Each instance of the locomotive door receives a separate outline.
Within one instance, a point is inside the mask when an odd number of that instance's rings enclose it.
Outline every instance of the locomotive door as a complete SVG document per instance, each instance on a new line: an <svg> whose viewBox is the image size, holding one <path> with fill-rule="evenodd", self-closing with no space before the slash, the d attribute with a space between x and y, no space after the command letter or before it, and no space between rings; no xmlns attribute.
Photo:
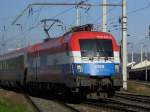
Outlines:
<svg viewBox="0 0 150 112"><path fill-rule="evenodd" d="M36 61L35 74L35 80L38 81L38 76L40 63L39 54L39 52L37 51L35 56L37 57L35 57Z"/></svg>
<svg viewBox="0 0 150 112"><path fill-rule="evenodd" d="M38 63L39 59L38 60L39 56L38 54L39 54L37 50L35 48L34 58L33 62L34 60L34 80L37 81L38 79L38 69L39 63L38 65L39 61Z"/></svg>

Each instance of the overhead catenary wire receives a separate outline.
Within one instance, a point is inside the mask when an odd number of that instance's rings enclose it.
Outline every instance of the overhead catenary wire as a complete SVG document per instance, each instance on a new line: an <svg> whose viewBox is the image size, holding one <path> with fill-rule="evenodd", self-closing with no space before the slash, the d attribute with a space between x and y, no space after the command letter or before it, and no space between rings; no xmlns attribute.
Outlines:
<svg viewBox="0 0 150 112"><path fill-rule="evenodd" d="M64 13L64 12L67 12L69 10L74 8L71 8L66 10L61 13L57 14L56 16L54 16L54 18ZM36 25L29 28L31 30L34 29L36 26L38 26L39 24ZM40 3L38 4L38 3L37 4L32 4L32 5L39 5ZM43 4L43 5L47 5L47 4ZM29 7L31 4L28 6ZM117 6L115 5L115 6ZM49 4L48 5L49 5ZM68 4L67 4L68 5ZM73 5L73 4L72 4ZM88 5L89 6L89 5Z"/></svg>
<svg viewBox="0 0 150 112"><path fill-rule="evenodd" d="M6 40L8 44L9 43L13 41L15 41L14 37L15 38L16 38L20 36L20 35L24 35L30 32L34 29L43 24L39 21L38 23L31 27L26 30L25 30L22 32L18 34L13 36L10 38ZM73 8L74 10L74 7L70 7L72 8L69 8L65 10L64 10L61 12L52 17L53 18L55 18L62 15L67 12L72 10ZM8 41L9 39L9 42Z"/></svg>
<svg viewBox="0 0 150 112"><path fill-rule="evenodd" d="M101 22L100 22L101 16L99 16L98 18L93 21L93 23L94 23L99 20L99 22L98 22L99 24L97 24L99 27L101 27ZM107 10L107 12L106 15L107 15L113 11L116 7L112 7L111 9ZM121 4L121 2L119 2L115 4ZM108 23L107 26L108 26ZM99 24L100 24L100 25Z"/></svg>
<svg viewBox="0 0 150 112"><path fill-rule="evenodd" d="M85 4L71 3L32 3L34 4L29 4L21 13L21 15L20 13L12 23L11 25L14 25L19 18L23 16L25 12L33 6L40 6L38 5L42 6L40 5L47 6L78 6L76 5L81 6L95 6L93 7L100 6L121 6L122 8L122 4L91 4L83 3Z"/></svg>
<svg viewBox="0 0 150 112"><path fill-rule="evenodd" d="M147 9L150 8L150 4L147 5L143 7L139 8L127 12L128 15L130 15ZM118 20L115 19L119 18L120 16L119 16L109 19L110 24L111 22L118 22ZM115 21L114 21L115 20Z"/></svg>
<svg viewBox="0 0 150 112"><path fill-rule="evenodd" d="M77 4L71 4L73 3L67 4L60 4L56 3L58 4L53 3L47 4L49 3L37 3L33 4L29 4L26 9L23 10L23 13L17 17L21 17L23 14L24 12L25 14L25 12L28 8L32 9L32 7L30 6L39 5L73 5L73 6ZM38 26L39 25L41 24L40 23L36 24L36 25L29 28L29 30L31 30ZM105 4L107 5L114 6L118 6L118 4ZM90 5L92 4L81 4L87 6L92 6ZM93 6L97 6L102 5L100 4L98 5L92 5ZM33 10L29 11L32 12L32 11ZM57 16L56 14L55 18ZM80 5L79 3L78 5ZM59 13L58 15L60 15Z"/></svg>

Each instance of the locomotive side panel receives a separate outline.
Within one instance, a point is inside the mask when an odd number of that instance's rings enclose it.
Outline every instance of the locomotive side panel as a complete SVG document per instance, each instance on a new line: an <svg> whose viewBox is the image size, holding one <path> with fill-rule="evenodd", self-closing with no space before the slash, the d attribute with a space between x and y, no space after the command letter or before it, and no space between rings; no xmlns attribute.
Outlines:
<svg viewBox="0 0 150 112"><path fill-rule="evenodd" d="M52 47L44 49L37 50L34 52L28 54L28 64L29 62L27 81L28 83L33 82L44 83L48 83L65 84L67 80L68 74L71 74L71 64L69 63L73 62L73 58L69 52L68 43L63 43L57 46L56 44L54 47ZM52 44L54 43L49 43ZM43 44L42 46L44 46Z"/></svg>

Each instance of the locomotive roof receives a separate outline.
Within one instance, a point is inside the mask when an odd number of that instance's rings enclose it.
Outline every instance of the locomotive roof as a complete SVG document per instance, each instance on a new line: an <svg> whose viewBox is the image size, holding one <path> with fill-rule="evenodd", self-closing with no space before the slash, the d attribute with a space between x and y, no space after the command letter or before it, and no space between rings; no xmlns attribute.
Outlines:
<svg viewBox="0 0 150 112"><path fill-rule="evenodd" d="M75 41L79 39L89 39L97 37L97 39L110 39L114 40L113 36L111 34L102 32L88 31L82 31L80 32L75 32L67 34L64 34L63 36L55 38L49 39L46 41L36 44L32 46L28 49L28 52L33 52L37 50L40 50L52 47L54 47L67 43L71 42L70 41ZM75 42L72 42L73 43Z"/></svg>

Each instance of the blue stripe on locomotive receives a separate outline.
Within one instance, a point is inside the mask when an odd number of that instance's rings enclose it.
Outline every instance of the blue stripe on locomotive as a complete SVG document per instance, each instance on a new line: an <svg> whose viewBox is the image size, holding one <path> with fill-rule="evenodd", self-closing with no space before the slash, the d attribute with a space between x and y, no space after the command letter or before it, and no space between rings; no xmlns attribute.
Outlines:
<svg viewBox="0 0 150 112"><path fill-rule="evenodd" d="M81 74L87 76L87 75L92 76L99 76L100 77L111 76L115 74L115 64L113 63L95 63L97 64L91 63L85 63L83 64L72 64L72 73L75 74ZM77 65L81 65L82 67L82 68L81 72L78 71L77 66Z"/></svg>
<svg viewBox="0 0 150 112"><path fill-rule="evenodd" d="M62 75L66 74L64 75L71 74L76 75L91 76L100 76L98 77L113 76L115 73L115 63L74 63L70 64L63 64L57 65L45 66L41 66L38 68L38 72L41 73L50 72L48 73L54 74L56 73ZM81 65L82 66L82 70L80 71L77 69L77 65ZM29 69L30 72L33 71L31 72L35 72L35 69Z"/></svg>

